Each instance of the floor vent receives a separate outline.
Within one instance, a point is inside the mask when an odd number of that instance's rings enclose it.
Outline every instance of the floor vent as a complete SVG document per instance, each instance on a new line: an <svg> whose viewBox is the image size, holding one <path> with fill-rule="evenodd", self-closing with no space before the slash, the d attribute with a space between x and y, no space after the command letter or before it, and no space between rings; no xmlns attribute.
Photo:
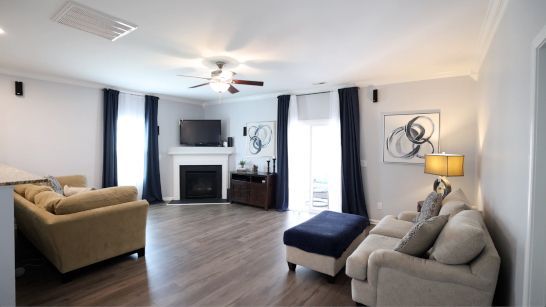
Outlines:
<svg viewBox="0 0 546 307"><path fill-rule="evenodd" d="M107 39L113 41L137 29L136 25L122 19L103 13L91 8L69 0L58 13L53 18L53 20L61 24L75 28Z"/></svg>

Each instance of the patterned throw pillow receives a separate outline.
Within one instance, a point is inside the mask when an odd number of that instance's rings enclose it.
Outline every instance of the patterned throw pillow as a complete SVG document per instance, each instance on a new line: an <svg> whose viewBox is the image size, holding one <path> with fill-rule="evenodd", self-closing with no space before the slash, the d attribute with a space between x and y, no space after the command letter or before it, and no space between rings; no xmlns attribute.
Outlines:
<svg viewBox="0 0 546 307"><path fill-rule="evenodd" d="M433 191L425 199L421 208L421 211L415 219L414 223L417 223L438 215L440 211L443 199L443 195L437 193Z"/></svg>
<svg viewBox="0 0 546 307"><path fill-rule="evenodd" d="M449 215L441 215L416 223L397 245L394 250L410 255L419 257L423 255L428 250L429 250L444 227L448 220Z"/></svg>
<svg viewBox="0 0 546 307"><path fill-rule="evenodd" d="M62 195L63 195L63 188L59 181L54 177L52 176L46 176L46 177L48 180L50 186L53 190L53 191Z"/></svg>

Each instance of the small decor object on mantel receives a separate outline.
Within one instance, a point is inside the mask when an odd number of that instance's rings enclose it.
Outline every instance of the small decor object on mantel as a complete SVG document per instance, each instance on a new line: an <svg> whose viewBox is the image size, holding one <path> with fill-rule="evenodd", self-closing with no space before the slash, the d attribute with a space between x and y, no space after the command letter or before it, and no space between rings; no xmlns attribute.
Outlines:
<svg viewBox="0 0 546 307"><path fill-rule="evenodd" d="M253 173L258 173L258 166L257 165L253 165L252 169L253 171Z"/></svg>
<svg viewBox="0 0 546 307"><path fill-rule="evenodd" d="M383 147L383 162L394 163L401 163L420 164L424 163L425 155L439 153L440 119L440 112L423 112L387 114L383 115L384 130Z"/></svg>
<svg viewBox="0 0 546 307"><path fill-rule="evenodd" d="M247 132L246 139L247 147L247 155L251 157L273 157L275 154L275 149L276 133L275 124L274 120L269 122L259 122L247 123Z"/></svg>

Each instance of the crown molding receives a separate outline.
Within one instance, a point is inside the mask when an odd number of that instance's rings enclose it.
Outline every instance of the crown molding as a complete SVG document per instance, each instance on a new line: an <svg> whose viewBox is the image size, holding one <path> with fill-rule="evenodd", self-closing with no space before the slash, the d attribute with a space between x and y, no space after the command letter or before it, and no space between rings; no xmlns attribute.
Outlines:
<svg viewBox="0 0 546 307"><path fill-rule="evenodd" d="M476 80L479 78L479 74L481 67L488 52L499 25L505 13L509 0L489 0L489 4L487 10L486 15L482 24L477 45L477 58L472 68L470 75Z"/></svg>
<svg viewBox="0 0 546 307"><path fill-rule="evenodd" d="M101 83L55 76L54 75L31 72L19 70L13 70L0 68L0 75L15 78L24 78L57 83L95 89L111 88L128 94L139 95L152 95L157 96L160 100L162 99L182 103L190 104L199 106L203 106L203 102L197 100L193 100L181 97L152 93L142 92L130 89L123 88Z"/></svg>

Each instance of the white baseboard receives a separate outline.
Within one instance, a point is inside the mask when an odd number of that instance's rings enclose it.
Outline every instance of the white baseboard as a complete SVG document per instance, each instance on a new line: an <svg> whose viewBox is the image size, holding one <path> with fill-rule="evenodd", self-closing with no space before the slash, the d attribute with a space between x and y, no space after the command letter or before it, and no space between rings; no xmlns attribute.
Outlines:
<svg viewBox="0 0 546 307"><path fill-rule="evenodd" d="M170 196L166 197L163 197L163 201L166 202L168 202L174 200L174 197Z"/></svg>

